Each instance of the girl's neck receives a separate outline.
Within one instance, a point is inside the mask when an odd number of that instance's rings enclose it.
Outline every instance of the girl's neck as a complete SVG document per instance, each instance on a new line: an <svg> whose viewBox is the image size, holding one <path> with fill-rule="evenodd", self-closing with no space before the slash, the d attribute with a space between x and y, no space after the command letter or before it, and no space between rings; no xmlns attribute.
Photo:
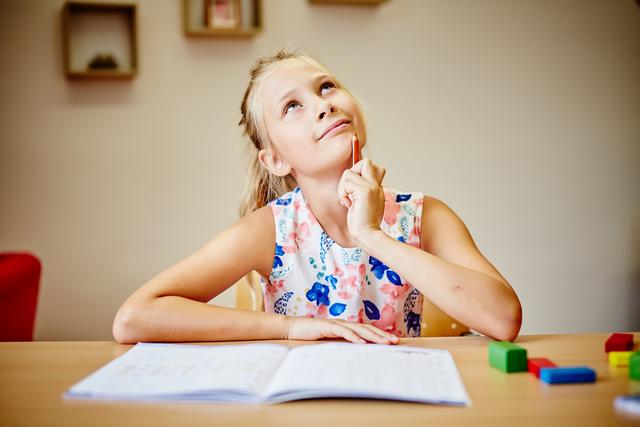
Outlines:
<svg viewBox="0 0 640 427"><path fill-rule="evenodd" d="M330 179L315 180L307 177L298 177L297 182L298 186L300 187L309 208L324 230L339 246L349 248L357 246L356 242L350 236L347 225L347 215L348 209L341 204L338 195L338 185L341 175L336 178Z"/></svg>

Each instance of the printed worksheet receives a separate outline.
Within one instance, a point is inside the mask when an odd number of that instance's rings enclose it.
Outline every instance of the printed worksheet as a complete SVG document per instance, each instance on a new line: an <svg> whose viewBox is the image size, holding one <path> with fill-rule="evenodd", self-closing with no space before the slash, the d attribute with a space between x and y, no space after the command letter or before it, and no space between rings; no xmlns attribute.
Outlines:
<svg viewBox="0 0 640 427"><path fill-rule="evenodd" d="M394 345L336 343L315 343L292 348L278 344L196 345L139 343L130 350L70 388L64 396L69 399L226 401L275 403L293 400L324 397L341 397L387 399L454 405L469 405L470 401L451 355L447 350Z"/></svg>

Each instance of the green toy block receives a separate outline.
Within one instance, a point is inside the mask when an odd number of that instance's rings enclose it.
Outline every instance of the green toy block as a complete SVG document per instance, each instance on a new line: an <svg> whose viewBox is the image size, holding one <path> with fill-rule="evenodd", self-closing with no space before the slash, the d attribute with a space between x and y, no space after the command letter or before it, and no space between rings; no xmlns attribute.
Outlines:
<svg viewBox="0 0 640 427"><path fill-rule="evenodd" d="M629 362L629 378L635 380L640 380L640 352L636 352L631 355Z"/></svg>
<svg viewBox="0 0 640 427"><path fill-rule="evenodd" d="M489 344L489 364L493 367L504 372L510 373L513 372L528 372L527 361L527 350L524 348L510 342L500 341L494 341Z"/></svg>

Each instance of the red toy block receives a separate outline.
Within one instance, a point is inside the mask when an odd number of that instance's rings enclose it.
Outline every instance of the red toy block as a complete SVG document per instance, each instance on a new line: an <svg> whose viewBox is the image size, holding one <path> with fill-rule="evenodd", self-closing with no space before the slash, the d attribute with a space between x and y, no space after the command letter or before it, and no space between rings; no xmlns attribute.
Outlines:
<svg viewBox="0 0 640 427"><path fill-rule="evenodd" d="M557 367L557 365L546 358L529 358L528 361L528 371L534 374L538 379L540 376L540 369L544 367Z"/></svg>
<svg viewBox="0 0 640 427"><path fill-rule="evenodd" d="M618 351L631 351L633 347L633 334L617 333L613 333L607 340L605 343L605 352Z"/></svg>

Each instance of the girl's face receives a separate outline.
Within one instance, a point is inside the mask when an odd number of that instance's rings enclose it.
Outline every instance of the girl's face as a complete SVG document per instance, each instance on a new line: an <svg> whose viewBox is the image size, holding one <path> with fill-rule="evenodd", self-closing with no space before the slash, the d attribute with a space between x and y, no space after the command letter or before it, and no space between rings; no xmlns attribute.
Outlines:
<svg viewBox="0 0 640 427"><path fill-rule="evenodd" d="M277 66L268 79L264 82L263 95L264 118L269 138L275 146L276 155L296 179L301 175L316 177L341 174L344 169L351 167L351 138L356 132L362 148L366 142L366 134L362 114L355 100L347 91L343 90L333 78L322 70L303 61L287 60Z"/></svg>

